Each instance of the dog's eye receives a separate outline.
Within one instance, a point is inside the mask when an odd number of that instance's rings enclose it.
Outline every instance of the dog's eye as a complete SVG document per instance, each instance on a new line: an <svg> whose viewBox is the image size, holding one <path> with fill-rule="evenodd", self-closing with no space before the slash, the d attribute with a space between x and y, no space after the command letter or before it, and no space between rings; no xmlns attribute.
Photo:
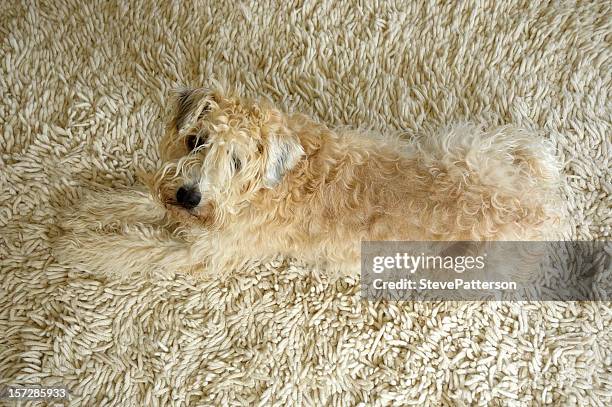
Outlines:
<svg viewBox="0 0 612 407"><path fill-rule="evenodd" d="M242 163L239 158L234 155L232 155L232 165L235 173L240 171L242 167Z"/></svg>
<svg viewBox="0 0 612 407"><path fill-rule="evenodd" d="M208 137L205 135L198 134L194 134L186 137L185 142L187 147L189 151L192 151L206 143Z"/></svg>
<svg viewBox="0 0 612 407"><path fill-rule="evenodd" d="M203 108L198 117L198 121L203 119L211 110L211 108L210 103L206 103L206 104Z"/></svg>

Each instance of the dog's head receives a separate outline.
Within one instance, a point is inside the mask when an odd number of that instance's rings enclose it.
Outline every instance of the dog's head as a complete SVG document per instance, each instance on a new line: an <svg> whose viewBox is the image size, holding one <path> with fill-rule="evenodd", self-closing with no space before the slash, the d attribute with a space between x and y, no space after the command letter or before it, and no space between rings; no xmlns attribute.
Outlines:
<svg viewBox="0 0 612 407"><path fill-rule="evenodd" d="M258 193L277 188L289 171L297 164L304 152L297 137L288 130L284 114L267 104L225 95L220 92L203 89L184 89L177 92L175 112L160 146L161 167L147 182L153 193L175 218L191 223L198 223L207 226L219 225L246 208Z"/></svg>

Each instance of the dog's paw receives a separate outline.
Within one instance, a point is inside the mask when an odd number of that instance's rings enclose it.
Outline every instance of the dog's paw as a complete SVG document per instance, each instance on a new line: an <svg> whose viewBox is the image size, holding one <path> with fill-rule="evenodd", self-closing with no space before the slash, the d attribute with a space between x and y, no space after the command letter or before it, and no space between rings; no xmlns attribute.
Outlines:
<svg viewBox="0 0 612 407"><path fill-rule="evenodd" d="M126 225L158 225L162 223L166 212L150 196L147 191L136 189L120 189L118 190L100 190L88 192L75 207L66 208L58 215L58 223L61 229L72 230L94 229L102 231L115 232Z"/></svg>
<svg viewBox="0 0 612 407"><path fill-rule="evenodd" d="M107 228L100 229L90 228L71 228L67 229L57 228L50 240L53 257L59 262L66 265L77 266L87 271L116 276L142 273L156 272L162 270L175 271L193 263L191 256L191 243L180 238L170 230L154 225L135 225L119 224L114 230Z"/></svg>
<svg viewBox="0 0 612 407"><path fill-rule="evenodd" d="M121 189L119 190L98 190L87 193L75 207L64 208L58 215L56 224L51 227L49 238L52 253L56 260L65 264L82 266L87 270L109 274L121 274L154 269L157 265L188 258L189 250L189 242L181 238L174 224L168 222L165 212L145 191L133 189Z"/></svg>

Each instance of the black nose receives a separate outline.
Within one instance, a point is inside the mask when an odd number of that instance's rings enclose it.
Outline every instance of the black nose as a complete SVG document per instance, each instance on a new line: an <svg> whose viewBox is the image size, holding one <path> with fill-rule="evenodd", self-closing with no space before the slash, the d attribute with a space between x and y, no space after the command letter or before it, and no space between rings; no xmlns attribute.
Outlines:
<svg viewBox="0 0 612 407"><path fill-rule="evenodd" d="M187 209L191 209L197 206L201 199L201 194L196 188L192 188L180 187L176 193L176 199L179 205Z"/></svg>

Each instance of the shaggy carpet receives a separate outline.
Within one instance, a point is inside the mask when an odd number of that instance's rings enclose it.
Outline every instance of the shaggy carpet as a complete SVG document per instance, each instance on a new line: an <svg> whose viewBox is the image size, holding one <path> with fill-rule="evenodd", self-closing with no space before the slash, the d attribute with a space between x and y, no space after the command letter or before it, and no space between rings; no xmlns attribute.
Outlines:
<svg viewBox="0 0 612 407"><path fill-rule="evenodd" d="M55 262L48 243L61 207L76 205L83 194L97 185L121 186L134 184L136 170L153 168L171 88L180 85L200 85L213 78L239 87L246 96L268 95L285 109L304 111L331 125L349 125L428 136L441 126L461 120L522 125L555 142L568 182L563 192L569 204L572 239L609 239L611 227L610 117L612 9L609 2L571 1L552 2L512 1L446 2L226 1L61 1L3 2L0 18L0 181L0 384L63 384L72 390L71 405L321 406L446 405L453 406L612 405L611 303L450 303L370 303L361 301L356 279L333 283L297 262L284 260L246 271L226 281L203 282L184 275L134 276L121 281Z"/></svg>

